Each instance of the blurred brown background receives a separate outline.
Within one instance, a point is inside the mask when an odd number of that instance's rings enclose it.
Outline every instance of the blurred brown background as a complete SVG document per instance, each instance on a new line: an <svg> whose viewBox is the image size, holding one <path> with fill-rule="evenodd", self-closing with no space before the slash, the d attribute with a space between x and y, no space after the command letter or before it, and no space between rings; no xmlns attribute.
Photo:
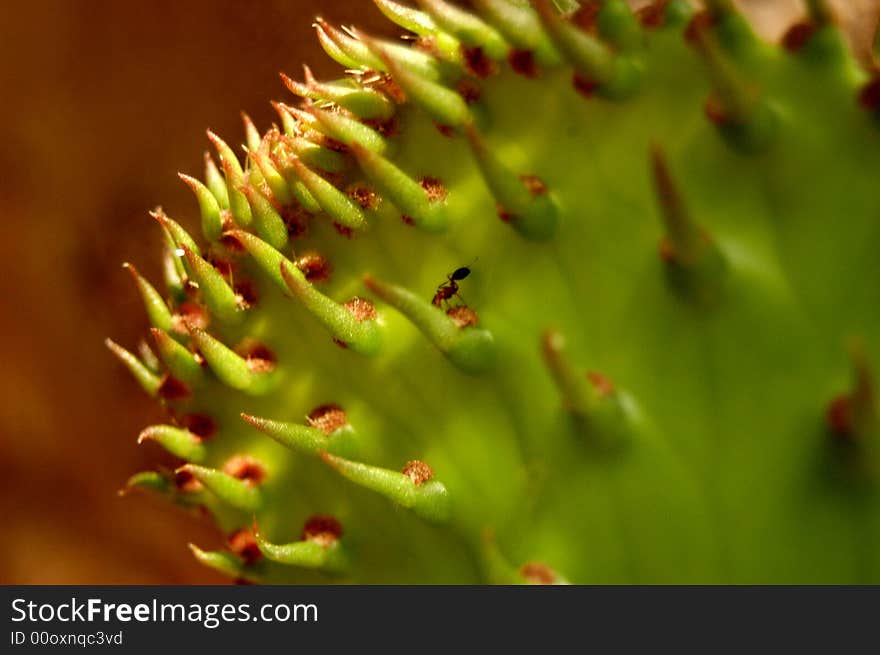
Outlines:
<svg viewBox="0 0 880 655"><path fill-rule="evenodd" d="M222 580L194 563L185 545L188 540L210 547L221 542L210 526L142 494L118 498L116 492L129 475L163 459L157 448L135 446L137 431L161 415L102 346L105 335L133 347L147 325L136 292L119 264L128 259L157 281L159 233L146 211L160 203L195 227L195 201L174 174L179 170L201 175L206 126L233 140L242 133L237 111L246 108L262 130L274 119L267 100L286 95L276 75L280 69L299 76L301 61L328 75L337 70L319 50L309 23L318 11L333 21L354 22L372 31L391 31L370 1L266 0L257 1L205 0L133 2L89 1L5 2L0 3L0 289L2 300L0 369L0 583L202 583ZM874 29L879 0L843 0L837 4L863 55ZM797 0L754 0L745 4L768 36L775 37L801 8Z"/></svg>

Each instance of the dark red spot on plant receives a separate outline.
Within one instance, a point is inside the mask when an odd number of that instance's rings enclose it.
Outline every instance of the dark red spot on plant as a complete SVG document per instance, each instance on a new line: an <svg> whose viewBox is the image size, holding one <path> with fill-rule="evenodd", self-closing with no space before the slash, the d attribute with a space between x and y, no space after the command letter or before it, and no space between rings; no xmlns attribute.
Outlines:
<svg viewBox="0 0 880 655"><path fill-rule="evenodd" d="M571 17L571 22L582 30L589 33L595 33L596 29L596 23L599 12L601 8L600 3L594 2L582 3L578 10L573 13Z"/></svg>
<svg viewBox="0 0 880 655"><path fill-rule="evenodd" d="M467 70L473 75L479 78L486 78L497 72L497 66L494 61L487 56L482 48L477 47L473 48L462 48L462 53Z"/></svg>
<svg viewBox="0 0 880 655"><path fill-rule="evenodd" d="M446 313L460 329L477 325L479 321L478 316L472 309L465 305L459 305L448 309Z"/></svg>
<svg viewBox="0 0 880 655"><path fill-rule="evenodd" d="M358 297L354 297L343 305L358 321L362 321L373 320L377 318L377 313L374 305L368 300Z"/></svg>
<svg viewBox="0 0 880 655"><path fill-rule="evenodd" d="M176 401L184 399L190 396L190 390L186 384L174 377L166 374L162 379L158 391L158 395L165 400L170 401Z"/></svg>
<svg viewBox="0 0 880 655"><path fill-rule="evenodd" d="M656 29L662 27L665 23L666 10L670 0L656 0L656 1L637 10L636 15L641 24L648 29Z"/></svg>
<svg viewBox="0 0 880 655"><path fill-rule="evenodd" d="M708 10L703 10L698 12L693 16L685 30L684 34L686 41L696 46L702 47L704 36L709 29L714 25L715 19Z"/></svg>
<svg viewBox="0 0 880 655"><path fill-rule="evenodd" d="M231 252L238 253L242 253L245 249L241 243L234 235L228 234L223 234L219 240L222 246ZM236 229L233 225L230 229ZM219 270L219 266L215 265Z"/></svg>
<svg viewBox="0 0 880 655"><path fill-rule="evenodd" d="M257 289L253 282L249 280L237 280L234 286L234 290L236 294L239 305L245 308L254 306L258 299Z"/></svg>
<svg viewBox="0 0 880 655"><path fill-rule="evenodd" d="M247 528L243 528L235 531L230 534L227 539L227 546L231 552L240 557L246 565L252 564L261 559L262 555L252 530Z"/></svg>
<svg viewBox="0 0 880 655"><path fill-rule="evenodd" d="M384 120L377 120L373 119L364 121L364 123L375 130L384 137L392 137L399 133L399 122L394 118Z"/></svg>
<svg viewBox="0 0 880 655"><path fill-rule="evenodd" d="M298 239L303 237L307 234L309 221L309 214L299 205L286 207L281 211L281 215L287 229L288 234L291 239Z"/></svg>
<svg viewBox="0 0 880 655"><path fill-rule="evenodd" d="M842 438L846 438L851 436L853 430L852 411L850 398L847 395L843 394L834 398L828 406L826 413L826 421L829 427L835 435Z"/></svg>
<svg viewBox="0 0 880 655"><path fill-rule="evenodd" d="M334 229L342 236L349 239L353 238L354 231L352 228L343 225L335 221L333 224Z"/></svg>
<svg viewBox="0 0 880 655"><path fill-rule="evenodd" d="M466 104L470 105L474 104L480 100L482 93L481 88L477 81L472 78L465 77L456 85L456 90L461 97L465 100Z"/></svg>
<svg viewBox="0 0 880 655"><path fill-rule="evenodd" d="M676 253L673 245L671 241L668 237L663 237L660 242L658 249L661 260L665 263L669 264L674 262L676 258Z"/></svg>
<svg viewBox="0 0 880 655"><path fill-rule="evenodd" d="M437 130L444 136L448 138L451 138L455 136L455 128L435 122L434 124Z"/></svg>
<svg viewBox="0 0 880 655"><path fill-rule="evenodd" d="M448 192L445 186L438 178L428 176L421 178L420 183L426 194L430 202L441 202L446 200L448 196Z"/></svg>
<svg viewBox="0 0 880 655"><path fill-rule="evenodd" d="M195 302L189 301L185 301L178 307L177 312L174 316L173 321L174 331L180 334L188 334L188 326L193 328L202 329L206 329L209 324L209 314L205 308Z"/></svg>
<svg viewBox="0 0 880 655"><path fill-rule="evenodd" d="M316 408L308 415L307 420L310 425L329 435L338 430L348 425L347 415L343 408L334 404L326 404Z"/></svg>
<svg viewBox="0 0 880 655"><path fill-rule="evenodd" d="M325 147L336 152L344 153L348 153L348 147L343 143L326 135L318 133L311 140Z"/></svg>
<svg viewBox="0 0 880 655"><path fill-rule="evenodd" d="M860 105L866 109L873 111L880 109L880 73L874 77L866 84L862 88L859 93L858 98Z"/></svg>
<svg viewBox="0 0 880 655"><path fill-rule="evenodd" d="M599 85L596 81L588 79L578 73L574 73L572 80L572 83L576 91L585 97L589 98L594 96L599 86Z"/></svg>
<svg viewBox="0 0 880 655"><path fill-rule="evenodd" d="M271 371L276 367L277 359L273 351L264 344L249 338L246 338L236 347L235 352L247 360L248 368L255 373L267 373Z"/></svg>
<svg viewBox="0 0 880 655"><path fill-rule="evenodd" d="M406 98L404 93L400 86L388 75L382 75L380 79L373 84L374 87L382 91L398 104L405 102Z"/></svg>
<svg viewBox="0 0 880 655"><path fill-rule="evenodd" d="M230 476L243 481L253 486L258 485L265 479L266 475L265 467L252 457L245 455L235 455L227 460L223 467L223 471Z"/></svg>
<svg viewBox="0 0 880 655"><path fill-rule="evenodd" d="M710 121L716 125L723 125L727 123L729 119L725 108L719 99L712 94L707 100L704 107L705 114Z"/></svg>
<svg viewBox="0 0 880 655"><path fill-rule="evenodd" d="M532 51L523 49L512 49L508 54L508 62L514 72L529 78L536 78L539 71Z"/></svg>
<svg viewBox="0 0 880 655"><path fill-rule="evenodd" d="M186 414L180 421L183 427L203 440L207 440L213 437L217 431L217 424L211 417L205 414L197 413Z"/></svg>
<svg viewBox="0 0 880 655"><path fill-rule="evenodd" d="M179 469L174 474L174 484L178 491L182 493L195 493L203 489L203 484L189 471L186 469Z"/></svg>
<svg viewBox="0 0 880 655"><path fill-rule="evenodd" d="M817 31L816 25L810 21L802 21L789 28L782 39L782 43L785 48L792 52L796 52L802 49L809 41Z"/></svg>
<svg viewBox="0 0 880 655"><path fill-rule="evenodd" d="M543 181L538 176L532 175L521 175L520 180L529 192L534 196L543 195L547 193L547 188Z"/></svg>
<svg viewBox="0 0 880 655"><path fill-rule="evenodd" d="M436 38L431 34L425 34L415 37L414 44L417 49L427 53L437 55Z"/></svg>
<svg viewBox="0 0 880 655"><path fill-rule="evenodd" d="M520 567L520 574L529 584L540 585L552 585L557 582L558 577L554 570L546 565L538 562L529 562Z"/></svg>
<svg viewBox="0 0 880 655"><path fill-rule="evenodd" d="M342 526L338 520L331 516L325 515L316 515L309 518L304 525L301 535L301 540L315 542L325 548L329 547L338 541L343 536L343 530Z"/></svg>
<svg viewBox="0 0 880 655"><path fill-rule="evenodd" d="M401 472L408 477L417 487L426 482L431 480L434 476L433 471L429 465L419 460L413 460L406 463Z"/></svg>
<svg viewBox="0 0 880 655"><path fill-rule="evenodd" d="M321 255L312 251L301 256L296 261L296 266L303 274L308 281L313 283L318 282L324 282L328 280L332 271L330 263Z"/></svg>
<svg viewBox="0 0 880 655"><path fill-rule="evenodd" d="M506 223L510 223L513 219L514 215L510 212L500 203L496 203L496 212L498 216L502 221Z"/></svg>
<svg viewBox="0 0 880 655"><path fill-rule="evenodd" d="M208 255L207 260L219 273L227 279L235 274L238 268L235 262L228 258L218 256L215 252ZM232 235L225 235L230 243L235 242L237 250L244 251L239 241Z"/></svg>
<svg viewBox="0 0 880 655"><path fill-rule="evenodd" d="M381 202L381 196L372 188L365 184L357 183L348 187L346 193L350 199L357 203L362 209L370 211L378 209Z"/></svg>

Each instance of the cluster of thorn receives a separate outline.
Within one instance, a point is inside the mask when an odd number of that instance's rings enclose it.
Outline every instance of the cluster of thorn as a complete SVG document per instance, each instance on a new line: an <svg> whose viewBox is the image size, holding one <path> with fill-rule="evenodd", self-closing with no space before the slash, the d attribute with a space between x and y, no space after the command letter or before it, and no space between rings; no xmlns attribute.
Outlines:
<svg viewBox="0 0 880 655"><path fill-rule="evenodd" d="M282 74L286 87L302 100L298 106L273 102L281 123L261 135L245 114L245 163L223 139L209 131L220 166L207 154L204 181L180 174L197 198L207 250L160 208L153 212L168 242L164 273L169 300L128 264L152 326L155 351L144 344L136 355L109 341L108 345L148 393L174 408L212 380L245 394L262 395L276 388L279 363L266 345L245 341L231 348L218 335L243 324L260 300L236 261L246 255L282 293L293 297L352 356L373 356L382 349L383 320L373 301L358 297L339 302L317 288L333 271L326 256L310 251L289 259L290 242L303 236L312 220L329 220L340 234L352 238L366 228L382 203L393 205L406 225L436 233L446 230L448 190L438 177L414 179L390 160L388 141L400 130L395 116L403 103L419 107L447 137L463 137L497 205L499 217L526 240L552 240L560 217L552 189L529 171L513 171L486 144L473 108L480 98L480 80L496 73L505 60L517 74L536 78L544 68L569 66L573 84L582 94L616 100L637 92L640 79L639 26L650 29L689 20L686 34L710 64L714 89L706 112L733 146L748 151L764 148L773 139L776 117L760 94L744 87L719 44L713 26L725 22L725 38L746 48L738 17L726 0L706 1L707 9L692 18L688 2L656 1L634 16L618 2L603 3L604 18L592 2L570 15L558 11L549 0L535 0L532 8L505 0L474 0L475 13L441 0L419 0L417 10L390 0L373 0L387 17L416 36L412 45L377 39L353 28L338 29L319 18L314 25L323 49L351 73L343 81L321 82L306 67L302 83ZM445 521L449 515L447 492L425 462L409 461L400 473L348 459L348 420L341 406L319 406L302 425L243 415L247 423L290 449L316 456L345 478L381 494L430 521ZM188 413L171 425L150 426L139 438L154 441L187 462L172 474L142 473L129 482L195 499L206 490L224 504L251 515L261 507L266 467L251 457L237 454L219 468L204 467L208 441L217 429L209 416ZM365 289L409 319L453 364L469 374L481 374L494 365L492 332L479 328L475 310L463 304L447 307L470 270L458 268L430 301L420 294L367 275ZM659 146L651 152L653 176L667 234L659 248L673 282L684 294L701 302L718 294L724 278L724 260L712 240L690 217ZM202 562L238 577L258 578L252 568L262 559L332 572L346 567L342 526L333 517L317 516L306 522L300 541L279 545L266 541L257 526L236 530L228 539L229 552L193 551ZM600 404L618 406L614 386L601 375L583 376L565 361L560 333L548 332L544 338L544 358L570 413L588 420ZM854 432L871 397L867 373L859 376L856 392L838 398L829 410L829 422L840 436ZM811 2L810 22L793 30L785 42L793 49L808 48L811 37L831 19L820 2ZM548 566L530 561L519 570L519 581L551 583L561 579ZM876 83L863 92L863 102L876 108Z"/></svg>

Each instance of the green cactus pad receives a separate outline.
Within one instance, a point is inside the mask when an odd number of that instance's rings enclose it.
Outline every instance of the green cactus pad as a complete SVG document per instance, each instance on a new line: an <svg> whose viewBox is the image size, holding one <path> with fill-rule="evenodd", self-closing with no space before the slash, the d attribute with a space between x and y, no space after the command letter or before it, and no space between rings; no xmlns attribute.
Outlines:
<svg viewBox="0 0 880 655"><path fill-rule="evenodd" d="M154 214L168 235L165 294L128 267L143 298L164 369L108 342L142 388L167 407L168 420L145 431L141 441L181 458L165 472L135 476L130 483L211 513L228 539L228 550L193 550L198 560L236 578L261 582L450 583L880 583L880 450L872 369L880 357L880 198L871 172L880 168L880 84L858 68L820 1L780 47L761 42L728 2L714 1L698 12L681 0L658 2L634 14L624 2L477 1L467 10L442 0L403 5L394 0L375 0L380 10L416 38L396 43L316 21L320 44L349 72L331 81L284 79L297 98L276 104L280 124L261 135L245 117L247 152L209 132L221 166L208 159L203 183L183 175L198 200L185 224L202 226L200 243L159 209Z"/></svg>

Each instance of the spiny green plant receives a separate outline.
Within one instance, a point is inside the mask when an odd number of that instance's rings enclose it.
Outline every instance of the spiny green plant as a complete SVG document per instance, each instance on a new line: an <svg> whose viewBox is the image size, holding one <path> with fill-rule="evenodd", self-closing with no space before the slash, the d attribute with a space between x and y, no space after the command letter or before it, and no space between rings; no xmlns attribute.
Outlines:
<svg viewBox="0 0 880 655"><path fill-rule="evenodd" d="M241 580L269 582L449 583L764 582L880 582L877 409L870 369L880 333L880 200L873 174L880 166L877 127L880 81L858 68L823 1L812 0L806 20L789 30L781 47L761 41L728 0L707 0L700 10L681 0L657 2L634 14L622 0L581 3L474 0L468 10L442 0L419 0L416 7L376 0L379 9L411 35L397 43L316 20L319 43L346 71L341 80L283 79L298 104L275 103L280 122L261 135L246 116L244 153L209 131L220 164L207 155L204 182L181 174L199 201L202 243L160 209L153 213L166 237L164 295L128 265L146 307L155 348L142 344L137 355L107 342L145 390L167 408L169 420L140 434L184 461L178 468L134 475L128 486L154 489L186 507L208 511L228 536L228 549L208 552L192 547L197 560Z"/></svg>

